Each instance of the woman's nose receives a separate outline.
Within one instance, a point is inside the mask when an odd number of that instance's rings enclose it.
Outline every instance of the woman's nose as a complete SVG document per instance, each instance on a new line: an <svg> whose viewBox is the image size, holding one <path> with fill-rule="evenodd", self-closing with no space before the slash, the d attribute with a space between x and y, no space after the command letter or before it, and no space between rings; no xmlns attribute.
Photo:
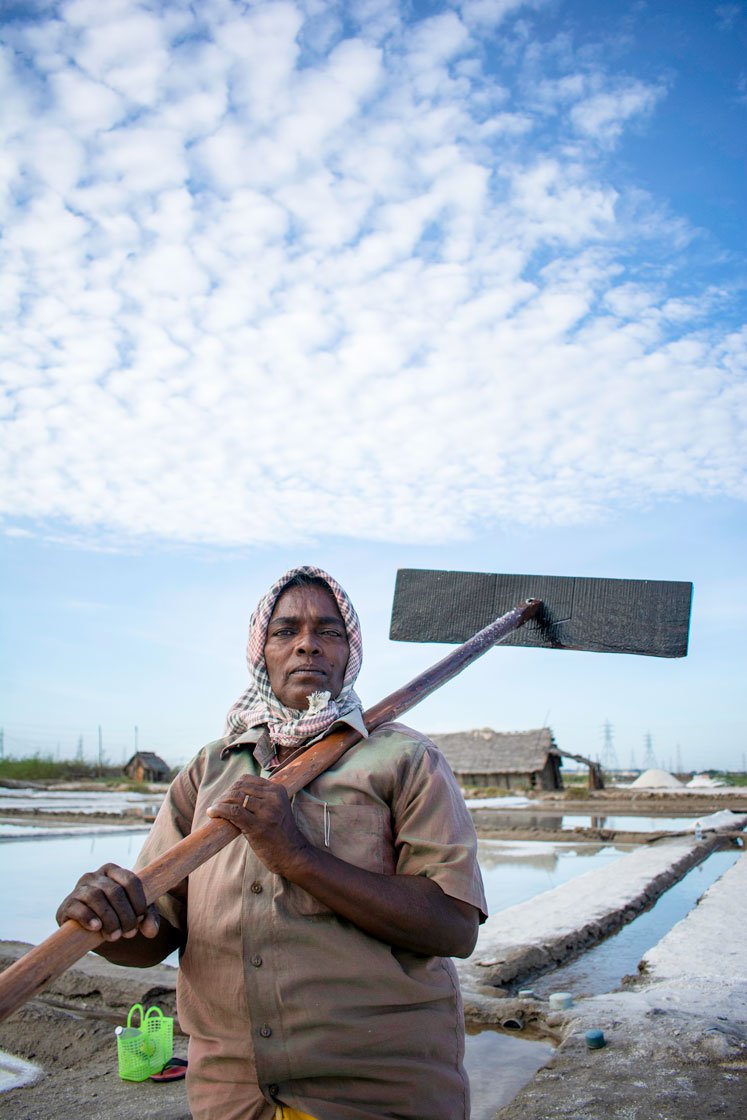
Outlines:
<svg viewBox="0 0 747 1120"><path fill-rule="evenodd" d="M321 646L317 635L313 629L304 629L299 632L297 639L297 648L301 651L307 653L312 653L319 652Z"/></svg>

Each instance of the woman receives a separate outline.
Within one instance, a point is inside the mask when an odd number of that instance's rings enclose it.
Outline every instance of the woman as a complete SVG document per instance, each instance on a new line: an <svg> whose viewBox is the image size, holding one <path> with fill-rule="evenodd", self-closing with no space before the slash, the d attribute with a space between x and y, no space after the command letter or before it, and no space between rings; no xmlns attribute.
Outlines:
<svg viewBox="0 0 747 1120"><path fill-rule="evenodd" d="M485 909L472 823L452 774L432 742L399 724L387 724L367 736L354 686L361 662L360 624L351 602L337 582L319 568L303 567L288 571L262 598L251 619L248 648L250 685L229 712L224 738L204 747L173 783L136 865L140 868L211 817L224 817L239 828L247 841L232 843L147 911L137 876L109 864L81 881L57 913L105 933L101 953L117 963L151 965L179 946L178 1012L182 1028L190 1035L188 1090L194 1120L260 1120L298 1116L325 1120L422 1119L465 1120L469 1115L468 1084L463 1068L463 1024L458 984L450 956L469 956ZM282 787L265 779L291 753L325 734L334 724L349 724L365 737L339 761L290 800Z"/></svg>

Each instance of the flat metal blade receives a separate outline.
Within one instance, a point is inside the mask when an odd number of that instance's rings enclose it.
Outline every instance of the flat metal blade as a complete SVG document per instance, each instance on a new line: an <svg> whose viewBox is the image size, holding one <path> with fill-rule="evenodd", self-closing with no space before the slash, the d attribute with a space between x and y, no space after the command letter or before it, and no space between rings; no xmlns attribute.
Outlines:
<svg viewBox="0 0 747 1120"><path fill-rule="evenodd" d="M687 655L693 584L689 582L485 573L419 569L400 569L397 575L389 636L395 641L461 643L525 598L541 598L545 607L539 620L532 620L500 644L542 648L630 654L675 658Z"/></svg>

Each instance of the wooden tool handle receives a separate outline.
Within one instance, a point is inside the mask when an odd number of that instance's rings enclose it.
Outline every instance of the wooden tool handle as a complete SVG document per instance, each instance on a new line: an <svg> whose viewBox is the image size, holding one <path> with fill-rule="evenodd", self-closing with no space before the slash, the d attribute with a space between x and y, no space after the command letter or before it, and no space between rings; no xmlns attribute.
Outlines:
<svg viewBox="0 0 747 1120"><path fill-rule="evenodd" d="M397 718L455 676L494 645L541 611L542 603L538 600L527 600L485 628L423 673L364 713L364 721L369 732ZM0 974L0 1023L74 963L103 940L99 931L87 931L73 920L68 920L53 934ZM138 872L148 904L155 902L240 834L233 824L221 819L215 819L188 836ZM363 736L349 726L333 731L317 743L293 753L268 779L282 784L292 796L329 768Z"/></svg>

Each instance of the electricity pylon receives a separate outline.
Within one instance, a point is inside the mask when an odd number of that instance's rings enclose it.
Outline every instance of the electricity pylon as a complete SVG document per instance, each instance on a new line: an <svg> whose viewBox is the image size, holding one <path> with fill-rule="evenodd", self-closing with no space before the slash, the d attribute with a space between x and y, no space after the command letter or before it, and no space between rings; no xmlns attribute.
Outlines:
<svg viewBox="0 0 747 1120"><path fill-rule="evenodd" d="M605 772L610 773L617 771L619 767L613 740L613 729L610 722L606 721L604 725L604 740L601 761L602 768Z"/></svg>
<svg viewBox="0 0 747 1120"><path fill-rule="evenodd" d="M644 770L657 768L657 762L653 750L651 733L647 731L645 738L645 749L643 761L643 768Z"/></svg>

